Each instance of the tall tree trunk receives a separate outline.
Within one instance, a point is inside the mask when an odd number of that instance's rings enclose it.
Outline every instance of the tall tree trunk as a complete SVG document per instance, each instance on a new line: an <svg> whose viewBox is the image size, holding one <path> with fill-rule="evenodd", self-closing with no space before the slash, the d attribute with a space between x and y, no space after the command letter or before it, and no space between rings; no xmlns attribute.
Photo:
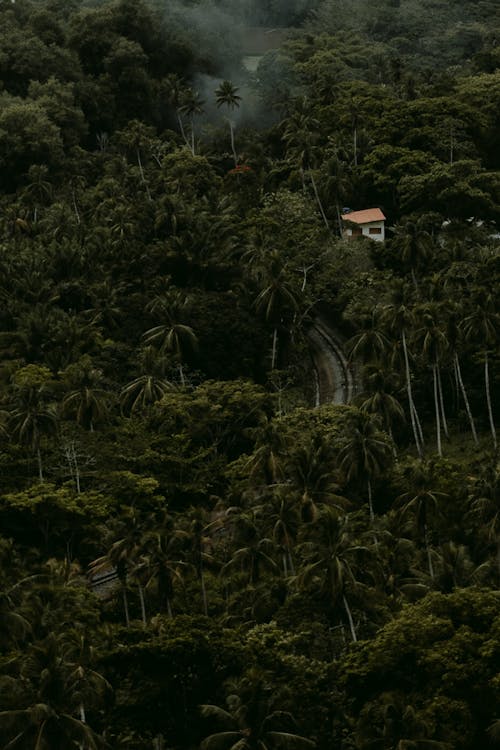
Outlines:
<svg viewBox="0 0 500 750"><path fill-rule="evenodd" d="M343 602L344 606L348 619L351 634L353 642L357 642L357 637L355 629L351 611L346 598L345 594L343 594Z"/></svg>
<svg viewBox="0 0 500 750"><path fill-rule="evenodd" d="M38 468L39 480L40 484L44 482L43 470L41 454L41 451L39 446L37 446L36 452Z"/></svg>
<svg viewBox="0 0 500 750"><path fill-rule="evenodd" d="M83 702L79 704L79 710L80 720L82 723L86 723L86 717L85 708Z"/></svg>
<svg viewBox="0 0 500 750"><path fill-rule="evenodd" d="M474 421L470 407L468 398L462 377L458 355L455 351L454 358L454 365L458 383L460 387L471 429L471 430L475 444L478 445L478 441L477 434Z"/></svg>
<svg viewBox="0 0 500 750"><path fill-rule="evenodd" d="M124 582L122 585L122 594L124 610L126 626L127 628L130 627L130 618L129 613L128 600L126 588Z"/></svg>
<svg viewBox="0 0 500 750"><path fill-rule="evenodd" d="M370 478L368 478L367 481L368 498L369 508L370 520L372 524L373 524L375 520L372 499L372 488Z"/></svg>
<svg viewBox="0 0 500 750"><path fill-rule="evenodd" d="M445 436L449 441L449 434L446 416L444 405L444 398L442 384L441 372L439 362L437 362L437 367L438 389L440 406L441 418L441 422Z"/></svg>
<svg viewBox="0 0 500 750"><path fill-rule="evenodd" d="M433 375L434 404L435 406L436 430L437 450L439 457L442 457L441 432L440 414L438 392L437 365L434 363L432 367Z"/></svg>
<svg viewBox="0 0 500 750"><path fill-rule="evenodd" d="M493 415L491 399L489 376L489 365L488 352L489 351L485 350L485 363L484 367L485 379L485 387L487 403L488 414L491 432L495 451L497 448L497 438Z"/></svg>
<svg viewBox="0 0 500 750"><path fill-rule="evenodd" d="M208 603L206 590L204 574L203 567L203 563L204 562L200 561L200 572L199 570L201 589L202 593L203 609L205 616L208 616Z"/></svg>
<svg viewBox="0 0 500 750"><path fill-rule="evenodd" d="M357 128L358 127L354 126L353 133L353 138L354 158L354 166L356 167L358 166L357 147Z"/></svg>
<svg viewBox="0 0 500 750"><path fill-rule="evenodd" d="M148 200L151 201L152 199L148 184L145 178L142 162L140 154L140 148L136 148L136 153L138 165L141 177L141 180L145 187Z"/></svg>
<svg viewBox="0 0 500 750"><path fill-rule="evenodd" d="M140 602L141 610L141 616L144 629L147 627L147 623L146 610L145 603L144 590L140 582L138 584L138 590Z"/></svg>
<svg viewBox="0 0 500 750"><path fill-rule="evenodd" d="M414 405L412 393L410 371L408 354L407 350L405 329L403 328L401 335L404 355L406 380L407 393L409 404L410 415L413 433L418 455L422 458L422 448L420 443L420 439L417 428L416 417L416 409Z"/></svg>
<svg viewBox="0 0 500 750"><path fill-rule="evenodd" d="M186 145L191 149L191 144L186 134L181 116L179 112L177 112L177 117L182 137Z"/></svg>
<svg viewBox="0 0 500 750"><path fill-rule="evenodd" d="M238 162L235 146L234 127L232 121L228 118L228 124L229 122L230 132L231 146L235 167L237 166Z"/></svg>
<svg viewBox="0 0 500 750"><path fill-rule="evenodd" d="M313 175L312 170L309 170L309 174L310 178L312 184L315 197L317 203L322 217L326 227L329 232L330 230L330 226L323 207L317 188L316 182Z"/></svg>
<svg viewBox="0 0 500 750"><path fill-rule="evenodd" d="M277 353L278 343L278 334L277 327L275 327L273 333L272 353L271 370L275 369Z"/></svg>
<svg viewBox="0 0 500 750"><path fill-rule="evenodd" d="M429 572L431 578L434 579L434 571L432 561L431 551L429 543L428 536L427 524L424 524L424 542L426 550L428 562Z"/></svg>

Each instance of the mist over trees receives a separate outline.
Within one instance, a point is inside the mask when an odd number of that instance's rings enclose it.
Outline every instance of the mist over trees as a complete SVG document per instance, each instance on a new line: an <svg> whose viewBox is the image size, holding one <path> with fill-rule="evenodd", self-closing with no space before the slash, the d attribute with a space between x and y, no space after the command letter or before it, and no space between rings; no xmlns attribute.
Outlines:
<svg viewBox="0 0 500 750"><path fill-rule="evenodd" d="M500 355L499 343L500 87L497 3L435 0L209 1L123 0L0 0L0 744L1 748L168 750L281 748L488 748L498 744ZM344 239L342 210L378 207L386 216L386 240ZM318 375L318 329L338 348L342 382L330 384L332 392L353 393L349 403L331 403ZM244 65L248 28L284 29L279 45L265 45L252 71Z"/></svg>

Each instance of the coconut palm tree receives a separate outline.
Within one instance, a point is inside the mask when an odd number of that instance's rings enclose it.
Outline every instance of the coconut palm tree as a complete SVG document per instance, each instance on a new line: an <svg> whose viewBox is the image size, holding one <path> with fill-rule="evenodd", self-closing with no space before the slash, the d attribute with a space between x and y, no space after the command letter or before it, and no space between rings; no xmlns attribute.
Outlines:
<svg viewBox="0 0 500 750"><path fill-rule="evenodd" d="M154 344L158 346L159 355L170 354L177 360L181 385L185 386L185 379L183 367L183 361L188 354L196 351L198 344L197 336L190 326L180 322L179 318L184 314L188 305L188 299L179 295L157 297L147 306L150 311L162 317L166 322L149 329L142 335L146 344Z"/></svg>
<svg viewBox="0 0 500 750"><path fill-rule="evenodd" d="M439 514L440 501L446 497L445 493L435 490L434 485L433 469L430 464L417 461L409 471L408 483L413 488L397 497L394 507L401 508L402 517L412 514L417 531L421 534L426 552L430 577L434 579L434 570L429 535L429 521L433 515Z"/></svg>
<svg viewBox="0 0 500 750"><path fill-rule="evenodd" d="M41 451L41 440L44 435L53 434L57 429L57 416L53 406L48 403L50 393L49 382L51 375L50 371L46 368L30 365L17 372L15 378L12 407L9 411L7 428L11 435L21 444L27 446L36 457L38 465L39 482L44 481Z"/></svg>
<svg viewBox="0 0 500 750"><path fill-rule="evenodd" d="M168 391L174 388L173 384L165 378L165 371L167 364L167 359L159 354L153 347L147 346L141 353L140 359L142 374L124 386L120 394L120 403L124 412L128 414L146 411L155 403L160 400Z"/></svg>
<svg viewBox="0 0 500 750"><path fill-rule="evenodd" d="M2 737L5 741L4 750L19 748L34 748L38 750L52 750L57 747L79 750L97 750L105 745L102 739L82 720L81 709L82 692L80 681L75 679L74 664L69 657L61 636L52 633L43 641L33 643L20 663L19 676L22 684L31 686L26 698L31 702L26 708L0 712L0 728ZM94 704L98 702L98 694L94 691L91 696Z"/></svg>
<svg viewBox="0 0 500 750"><path fill-rule="evenodd" d="M466 339L471 342L479 342L482 350L484 365L484 381L488 416L495 451L498 445L497 437L493 414L490 385L489 364L489 354L497 344L498 338L497 333L500 320L497 310L496 301L492 293L488 293L477 297L474 309L464 320L464 331Z"/></svg>
<svg viewBox="0 0 500 750"><path fill-rule="evenodd" d="M324 507L310 526L311 541L304 542L299 549L302 559L302 564L297 576L297 582L300 587L316 589L334 606L341 601L348 619L352 640L357 641L356 629L347 596L349 588L356 585L354 562L356 554L366 548L353 545L348 530L348 518L339 516L336 510Z"/></svg>
<svg viewBox="0 0 500 750"><path fill-rule="evenodd" d="M238 94L238 88L233 85L230 81L224 80L215 91L217 106L219 108L223 106L227 108L231 112L240 107L241 98ZM235 166L237 166L238 161L235 147L234 128L234 124L230 117L226 117L230 128L231 147Z"/></svg>
<svg viewBox="0 0 500 750"><path fill-rule="evenodd" d="M239 692L228 695L226 699L227 708L205 704L200 707L203 717L215 720L221 727L222 731L211 734L204 739L200 746L201 750L272 750L280 748L291 750L301 750L315 747L315 743L291 730L296 730L296 725L293 717L290 713L274 709L268 693L265 689L262 680L253 673L250 678L241 681L236 687Z"/></svg>
<svg viewBox="0 0 500 750"><path fill-rule="evenodd" d="M256 310L264 316L265 320L273 325L273 337L271 361L271 370L275 370L278 352L278 330L286 314L298 311L298 302L294 291L288 283L286 269L278 265L276 259L272 259L264 285L254 302Z"/></svg>
<svg viewBox="0 0 500 750"><path fill-rule="evenodd" d="M205 102L201 98L198 92L189 89L181 93L180 100L178 109L179 113L185 114L190 119L191 137L189 142L190 144L190 149L193 156L196 156L195 143L195 117L202 113Z"/></svg>
<svg viewBox="0 0 500 750"><path fill-rule="evenodd" d="M70 380L76 387L69 391L64 398L62 404L62 412L63 416L72 418L83 428L93 432L97 423L105 420L109 412L110 393L101 386L103 379L102 372L94 367L90 357L85 357L76 365L70 366L66 372Z"/></svg>
<svg viewBox="0 0 500 750"><path fill-rule="evenodd" d="M397 335L400 339L402 347L406 387L410 417L416 447L419 456L421 457L423 452L423 438L421 430L420 423L413 396L412 381L410 367L410 360L407 342L407 331L414 326L414 312L412 308L408 306L404 299L405 291L403 287L399 287L396 291L396 298L392 304L383 306L380 310L379 313L386 322L390 331Z"/></svg>
<svg viewBox="0 0 500 750"><path fill-rule="evenodd" d="M421 327L416 330L416 340L420 342L423 358L430 363L433 375L433 386L436 426L437 451L439 456L442 457L441 427L443 427L447 436L448 435L441 381L441 363L448 348L448 344L445 332L439 323L438 311L434 305L426 305L416 310L418 315L420 314Z"/></svg>
<svg viewBox="0 0 500 750"><path fill-rule="evenodd" d="M392 463L393 453L391 442L385 434L381 432L379 419L368 416L360 413L355 425L344 440L337 457L339 466L345 477L347 482L365 480L367 489L370 518L373 525L375 519L372 498L372 482L387 470Z"/></svg>

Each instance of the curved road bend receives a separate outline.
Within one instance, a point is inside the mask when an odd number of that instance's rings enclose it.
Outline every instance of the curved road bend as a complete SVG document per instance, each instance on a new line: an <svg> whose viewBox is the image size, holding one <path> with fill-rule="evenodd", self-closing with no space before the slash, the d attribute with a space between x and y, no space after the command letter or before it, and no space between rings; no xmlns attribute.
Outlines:
<svg viewBox="0 0 500 750"><path fill-rule="evenodd" d="M338 338L334 331L320 318L316 318L307 335L310 344L311 354L316 375L316 406L326 403L347 404L351 401L355 392L355 383L353 374Z"/></svg>

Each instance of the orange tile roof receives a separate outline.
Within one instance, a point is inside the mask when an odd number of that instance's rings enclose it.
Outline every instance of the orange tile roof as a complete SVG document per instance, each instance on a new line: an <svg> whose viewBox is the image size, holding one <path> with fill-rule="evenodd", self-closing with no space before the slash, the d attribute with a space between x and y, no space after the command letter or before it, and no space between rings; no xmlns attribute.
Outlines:
<svg viewBox="0 0 500 750"><path fill-rule="evenodd" d="M385 220L386 218L382 211L378 208L371 208L347 213L342 216L343 220L358 224L362 224Z"/></svg>

